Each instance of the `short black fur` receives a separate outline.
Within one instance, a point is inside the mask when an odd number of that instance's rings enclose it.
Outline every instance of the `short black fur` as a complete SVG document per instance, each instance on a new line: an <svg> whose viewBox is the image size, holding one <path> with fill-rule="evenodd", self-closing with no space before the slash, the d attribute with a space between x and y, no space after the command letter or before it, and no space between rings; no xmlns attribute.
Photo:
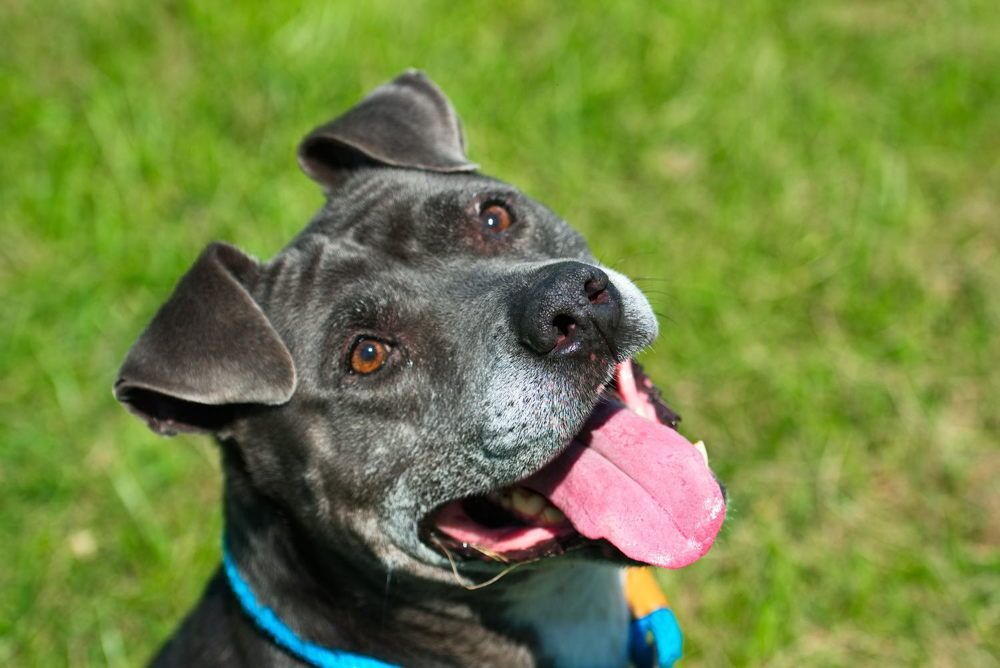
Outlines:
<svg viewBox="0 0 1000 668"><path fill-rule="evenodd" d="M557 661L536 623L522 613L542 581L568 565L528 567L481 591L457 586L491 578L499 569L488 564L460 563L457 572L420 532L421 521L441 503L507 486L538 470L561 451L589 414L614 366L653 341L657 328L646 301L617 274L612 278L617 314L566 354L549 354L531 340L560 313L561 285L553 273L573 271L604 275L581 237L554 213L508 184L480 174L466 157L459 119L441 91L419 72L407 72L307 137L299 150L302 167L323 186L328 200L315 218L278 256L263 264L224 244L210 244L133 346L115 384L116 396L160 433L192 430L212 432L222 451L226 537L236 563L259 597L301 636L319 644L407 665L538 665ZM301 665L253 625L217 572L200 602L154 661L159 666ZM345 362L349 345L361 335L392 343L392 355L384 367L369 375L351 374ZM500 202L514 220L500 235L484 229L476 213L483 204Z"/></svg>

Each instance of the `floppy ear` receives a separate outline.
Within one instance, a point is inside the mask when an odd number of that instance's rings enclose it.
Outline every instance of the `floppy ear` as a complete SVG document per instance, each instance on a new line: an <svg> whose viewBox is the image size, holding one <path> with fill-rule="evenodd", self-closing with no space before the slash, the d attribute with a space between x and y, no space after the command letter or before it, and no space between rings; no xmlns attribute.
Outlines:
<svg viewBox="0 0 1000 668"><path fill-rule="evenodd" d="M478 167L465 157L464 140L459 119L448 99L438 87L420 71L410 70L375 90L354 107L336 119L313 130L299 145L298 158L303 169L311 178L328 187L337 185L345 176L346 170L359 165L376 164L441 172L460 172L473 171Z"/></svg>
<svg viewBox="0 0 1000 668"><path fill-rule="evenodd" d="M215 431L227 424L240 404L281 404L289 400L296 386L296 373L291 355L264 313L244 286L259 274L259 264L228 244L214 243L207 247L189 271L182 277L168 301L163 305L130 350L120 370L114 389L115 397L142 418L158 433L170 434L180 431Z"/></svg>

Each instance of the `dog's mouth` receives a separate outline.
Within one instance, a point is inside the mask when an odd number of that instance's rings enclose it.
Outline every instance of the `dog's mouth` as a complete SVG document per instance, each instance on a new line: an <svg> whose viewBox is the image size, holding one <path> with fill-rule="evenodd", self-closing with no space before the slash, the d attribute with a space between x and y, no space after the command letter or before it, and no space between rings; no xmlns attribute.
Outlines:
<svg viewBox="0 0 1000 668"><path fill-rule="evenodd" d="M613 380L601 390L601 399L578 434L560 454L541 469L515 485L476 496L451 501L436 509L423 524L426 541L450 557L478 558L505 563L529 561L583 547L593 547L606 556L677 569L694 562L709 550L725 518L724 492L708 467L704 446L692 444L675 430L679 417L662 403L657 389L632 360L617 365Z"/></svg>

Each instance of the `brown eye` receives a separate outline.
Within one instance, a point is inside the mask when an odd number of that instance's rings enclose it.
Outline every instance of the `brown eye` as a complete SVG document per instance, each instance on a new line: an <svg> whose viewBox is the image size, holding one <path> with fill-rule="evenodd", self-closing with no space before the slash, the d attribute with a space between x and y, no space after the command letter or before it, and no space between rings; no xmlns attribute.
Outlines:
<svg viewBox="0 0 1000 668"><path fill-rule="evenodd" d="M390 348L382 341L371 338L360 338L354 344L350 353L350 365L353 372L364 375L370 374L380 369L386 362Z"/></svg>
<svg viewBox="0 0 1000 668"><path fill-rule="evenodd" d="M499 204L489 204L480 211L479 218L485 230L492 233L500 233L506 230L511 225L512 219L511 215L507 208Z"/></svg>

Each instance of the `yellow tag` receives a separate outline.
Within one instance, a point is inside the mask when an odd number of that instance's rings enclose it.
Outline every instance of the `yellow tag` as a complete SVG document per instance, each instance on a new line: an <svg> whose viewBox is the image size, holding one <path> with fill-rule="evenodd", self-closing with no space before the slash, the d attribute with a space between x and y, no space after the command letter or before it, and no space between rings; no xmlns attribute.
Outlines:
<svg viewBox="0 0 1000 668"><path fill-rule="evenodd" d="M653 574L653 569L648 567L635 567L626 569L625 578L625 598L634 619L639 619L646 616L659 609L669 608L669 604Z"/></svg>

